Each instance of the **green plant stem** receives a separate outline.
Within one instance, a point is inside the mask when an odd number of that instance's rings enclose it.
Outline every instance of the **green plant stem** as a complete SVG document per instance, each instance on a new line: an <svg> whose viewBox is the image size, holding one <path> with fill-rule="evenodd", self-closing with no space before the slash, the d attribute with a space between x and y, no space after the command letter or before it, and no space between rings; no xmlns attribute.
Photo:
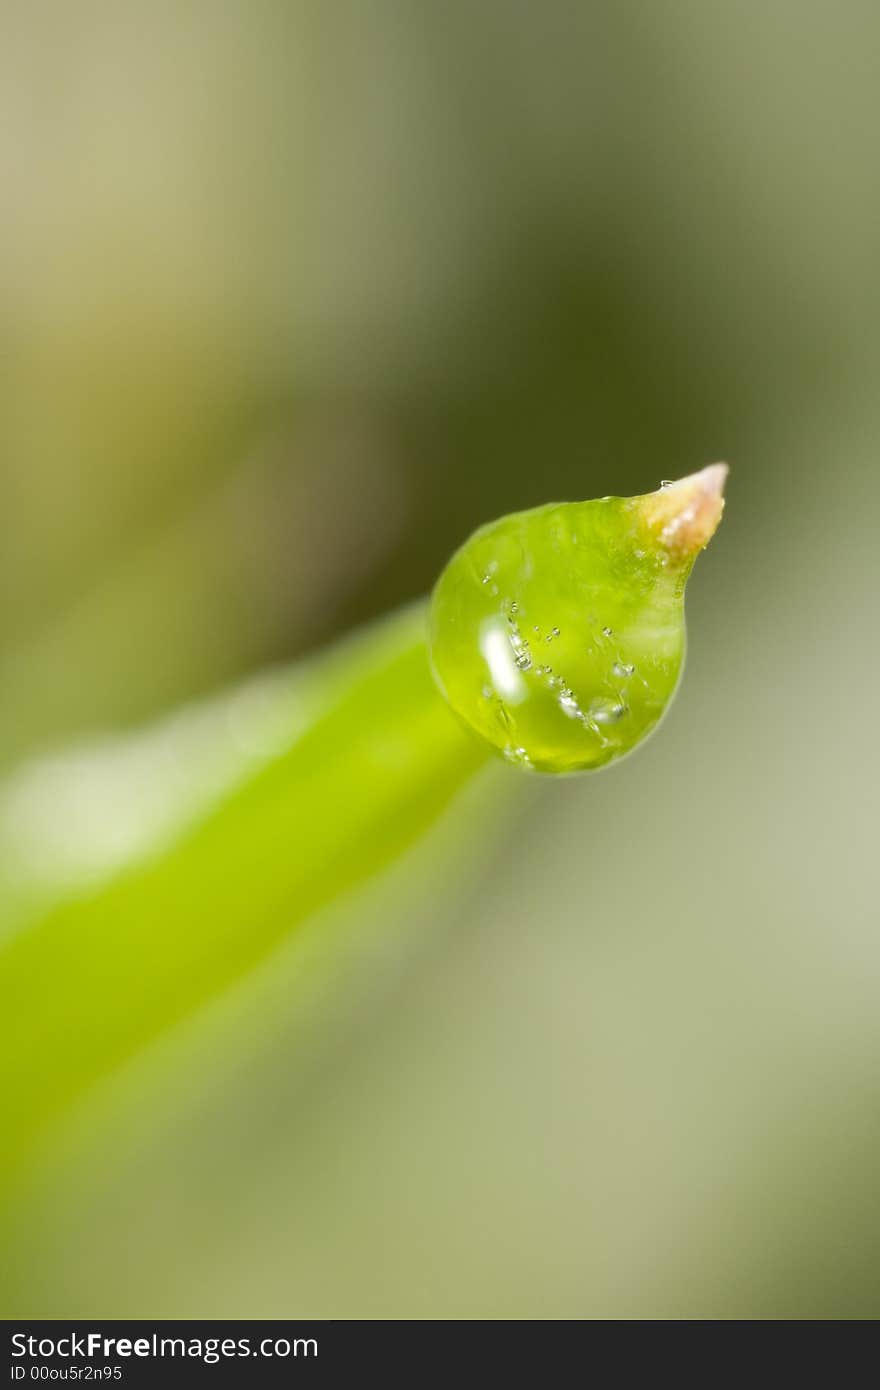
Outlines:
<svg viewBox="0 0 880 1390"><path fill-rule="evenodd" d="M332 658L329 678L319 662L310 680L324 681L320 713L283 752L226 795L160 856L126 870L87 896L60 902L40 919L13 932L0 949L0 1010L4 1039L0 1070L6 1138L1 1162L9 1171L26 1155L39 1131L104 1075L240 979L309 916L387 865L431 825L456 793L487 760L489 750L460 727L434 686L428 664L422 607L401 612L356 644L352 657Z"/></svg>

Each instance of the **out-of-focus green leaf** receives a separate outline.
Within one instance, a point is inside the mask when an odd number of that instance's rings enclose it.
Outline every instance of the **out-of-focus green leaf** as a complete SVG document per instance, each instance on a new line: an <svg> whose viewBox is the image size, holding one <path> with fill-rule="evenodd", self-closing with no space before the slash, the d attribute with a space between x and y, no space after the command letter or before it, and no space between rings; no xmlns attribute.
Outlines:
<svg viewBox="0 0 880 1390"><path fill-rule="evenodd" d="M0 1170L14 1171L42 1128L112 1069L244 975L304 919L389 864L437 818L457 790L482 766L488 753L456 721L435 689L428 666L422 605L401 613L274 691L275 721L280 697L291 731L282 746L224 786L171 834L100 880L54 890L38 884L0 942L0 1012L3 1040L0 1070L6 1136ZM235 706L235 739L247 738L249 718L258 745L266 706L259 702Z"/></svg>

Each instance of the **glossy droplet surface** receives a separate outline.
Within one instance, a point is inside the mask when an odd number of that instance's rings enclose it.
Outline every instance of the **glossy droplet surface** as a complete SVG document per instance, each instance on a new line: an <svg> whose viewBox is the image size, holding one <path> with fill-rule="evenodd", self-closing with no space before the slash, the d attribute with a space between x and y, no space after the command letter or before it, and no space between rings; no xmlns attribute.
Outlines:
<svg viewBox="0 0 880 1390"><path fill-rule="evenodd" d="M512 763L542 771L561 773L598 768L631 751L658 724L678 684L685 652L684 587L694 559L717 524L721 509L719 476L709 469L646 497L551 505L508 516L477 531L453 557L436 584L430 607L430 651L436 680L456 714ZM702 525L704 500L695 483L712 473L714 518ZM676 490L690 484L680 503L685 522L678 522Z"/></svg>

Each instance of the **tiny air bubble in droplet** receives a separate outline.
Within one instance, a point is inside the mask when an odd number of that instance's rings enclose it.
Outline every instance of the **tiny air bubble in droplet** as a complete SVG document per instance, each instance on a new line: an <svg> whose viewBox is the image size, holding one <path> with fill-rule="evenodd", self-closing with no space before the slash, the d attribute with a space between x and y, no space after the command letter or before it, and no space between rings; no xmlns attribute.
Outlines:
<svg viewBox="0 0 880 1390"><path fill-rule="evenodd" d="M626 712L626 707L620 702L602 700L593 702L589 710L589 719L598 724L606 724L618 721Z"/></svg>
<svg viewBox="0 0 880 1390"><path fill-rule="evenodd" d="M521 747L515 747L508 745L504 750L504 756L510 762L514 764L526 767L531 767L531 761L526 750Z"/></svg>
<svg viewBox="0 0 880 1390"><path fill-rule="evenodd" d="M563 687L559 697L558 703L563 712L570 718L582 718L583 715L577 700L572 691L568 687Z"/></svg>
<svg viewBox="0 0 880 1390"><path fill-rule="evenodd" d="M510 716L503 702L499 701L496 709L496 713L499 724L505 729L510 729L511 720Z"/></svg>

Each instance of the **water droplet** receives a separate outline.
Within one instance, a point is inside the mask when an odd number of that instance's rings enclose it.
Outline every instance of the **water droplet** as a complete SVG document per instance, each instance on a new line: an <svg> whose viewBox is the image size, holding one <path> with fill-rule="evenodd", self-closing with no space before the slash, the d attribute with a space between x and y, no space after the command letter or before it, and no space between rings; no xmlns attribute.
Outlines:
<svg viewBox="0 0 880 1390"><path fill-rule="evenodd" d="M560 629L555 626L552 629L552 636L558 638L560 635Z"/></svg>
<svg viewBox="0 0 880 1390"><path fill-rule="evenodd" d="M518 613L519 609L517 602L514 601L509 604L509 613L512 618Z"/></svg>
<svg viewBox="0 0 880 1390"><path fill-rule="evenodd" d="M635 665L616 661L612 667L612 674L619 678L627 678L633 675L635 671Z"/></svg>
<svg viewBox="0 0 880 1390"><path fill-rule="evenodd" d="M530 669L532 664L531 657L527 649L522 648L515 653L515 664L521 670L526 670Z"/></svg>
<svg viewBox="0 0 880 1390"><path fill-rule="evenodd" d="M540 628L537 624L533 626L533 630L536 634L540 632Z"/></svg>
<svg viewBox="0 0 880 1390"><path fill-rule="evenodd" d="M660 489L665 489L673 485L674 480L665 479L661 480Z"/></svg>
<svg viewBox="0 0 880 1390"><path fill-rule="evenodd" d="M610 638L613 634L613 629L609 626L603 626L602 631L603 635Z"/></svg>
<svg viewBox="0 0 880 1390"><path fill-rule="evenodd" d="M494 692L491 686L487 685L483 685L481 693L484 699L489 699L494 696Z"/></svg>
<svg viewBox="0 0 880 1390"><path fill-rule="evenodd" d="M545 642L549 644L552 640L552 634L548 634L545 638Z"/></svg>

